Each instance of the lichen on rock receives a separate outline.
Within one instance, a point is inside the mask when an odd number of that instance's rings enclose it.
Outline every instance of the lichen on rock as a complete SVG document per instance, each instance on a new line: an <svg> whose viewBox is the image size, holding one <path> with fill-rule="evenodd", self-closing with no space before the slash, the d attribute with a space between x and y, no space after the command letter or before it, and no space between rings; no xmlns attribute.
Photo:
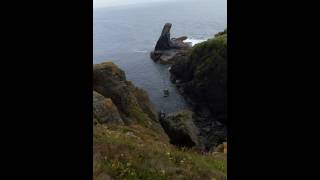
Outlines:
<svg viewBox="0 0 320 180"><path fill-rule="evenodd" d="M115 106L110 98L106 98L100 94L94 91L93 92L93 114L96 120L101 123L114 123L123 124L123 122L118 111L117 107Z"/></svg>

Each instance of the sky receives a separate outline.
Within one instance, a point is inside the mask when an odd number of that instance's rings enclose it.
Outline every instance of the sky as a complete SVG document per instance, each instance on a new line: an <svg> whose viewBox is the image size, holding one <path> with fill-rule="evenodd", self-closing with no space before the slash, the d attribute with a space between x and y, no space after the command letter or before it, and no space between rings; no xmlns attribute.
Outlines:
<svg viewBox="0 0 320 180"><path fill-rule="evenodd" d="M166 0L93 0L93 8L107 7L114 6L124 5L133 4L143 3L148 2L148 3L151 2L168 1Z"/></svg>

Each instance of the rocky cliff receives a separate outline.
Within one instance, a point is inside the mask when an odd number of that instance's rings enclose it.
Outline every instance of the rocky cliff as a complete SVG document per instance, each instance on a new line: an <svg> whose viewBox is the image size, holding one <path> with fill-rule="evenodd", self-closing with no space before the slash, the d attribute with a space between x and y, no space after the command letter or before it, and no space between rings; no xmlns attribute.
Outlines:
<svg viewBox="0 0 320 180"><path fill-rule="evenodd" d="M202 43L196 45L192 50L188 58L181 61L177 61L170 69L171 75L171 80L176 83L183 94L192 100L195 104L204 105L208 107L210 111L217 120L223 123L227 123L226 119L227 91L227 33L221 33L214 38Z"/></svg>
<svg viewBox="0 0 320 180"><path fill-rule="evenodd" d="M126 80L125 73L114 64L111 62L107 62L99 64L93 66L93 90L100 94L106 98L110 98L115 105L116 105L122 120L124 122L128 124L134 122L138 121L147 125L157 125L158 117L157 113L146 92L143 90L134 86L131 82Z"/></svg>
<svg viewBox="0 0 320 180"><path fill-rule="evenodd" d="M130 82L126 80L125 73L114 64L110 62L94 65L93 72L93 121L94 125L93 144L93 179L97 180L114 179L194 179L209 180L213 179L222 180L226 179L226 157L223 153L207 154L202 154L192 149L187 148L179 148L171 144L166 132L163 130L155 110L145 91L136 87ZM195 126L193 125L191 113L179 113L169 115L166 119L172 137L176 131L178 136L175 140L180 141L186 139L188 143L191 142L197 144L198 140L194 133Z"/></svg>
<svg viewBox="0 0 320 180"><path fill-rule="evenodd" d="M189 103L193 104L194 110L197 115L195 122L200 129L202 134L206 139L208 148L215 146L223 141L226 137L227 113L227 30L219 33L213 38L194 46L188 53L185 58L175 61L170 70L172 82L176 84L182 95L187 99Z"/></svg>

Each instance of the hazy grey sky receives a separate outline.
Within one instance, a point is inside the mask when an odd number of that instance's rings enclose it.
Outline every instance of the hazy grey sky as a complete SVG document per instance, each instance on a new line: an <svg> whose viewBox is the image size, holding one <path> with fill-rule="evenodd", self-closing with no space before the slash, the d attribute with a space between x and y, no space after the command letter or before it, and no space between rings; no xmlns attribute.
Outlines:
<svg viewBox="0 0 320 180"><path fill-rule="evenodd" d="M93 0L93 7L95 8L111 6L125 5L129 4L133 4L149 2L165 1L169 1L167 0Z"/></svg>

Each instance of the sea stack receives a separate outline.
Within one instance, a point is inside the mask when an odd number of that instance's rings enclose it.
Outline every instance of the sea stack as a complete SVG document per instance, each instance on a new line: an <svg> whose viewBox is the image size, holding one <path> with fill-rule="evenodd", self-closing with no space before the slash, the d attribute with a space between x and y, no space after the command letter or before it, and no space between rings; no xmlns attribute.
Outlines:
<svg viewBox="0 0 320 180"><path fill-rule="evenodd" d="M163 28L162 32L159 38L155 47L155 51L160 50L167 50L171 49L171 45L170 32L172 24L170 23L166 23Z"/></svg>
<svg viewBox="0 0 320 180"><path fill-rule="evenodd" d="M187 50L191 48L191 44L183 42L188 37L184 36L177 38L171 38L170 36L170 32L172 25L171 23L166 23L163 28L162 32L157 42L154 51L150 52L150 56L154 61L158 61L163 64L170 64L174 62L177 58L182 57L185 55Z"/></svg>

